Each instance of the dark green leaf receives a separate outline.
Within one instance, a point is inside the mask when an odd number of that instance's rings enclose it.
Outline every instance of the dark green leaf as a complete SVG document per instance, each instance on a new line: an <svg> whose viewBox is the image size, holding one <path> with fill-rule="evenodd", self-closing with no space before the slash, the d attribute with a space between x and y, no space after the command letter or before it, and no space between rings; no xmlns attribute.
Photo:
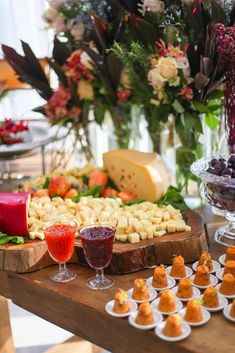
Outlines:
<svg viewBox="0 0 235 353"><path fill-rule="evenodd" d="M58 38L55 37L54 41L53 56L54 60L61 66L64 64L71 54L71 52L65 43L60 42L58 39Z"/></svg>
<svg viewBox="0 0 235 353"><path fill-rule="evenodd" d="M110 188L114 189L118 191L119 191L119 189L117 185L115 183L109 176L108 178L107 187Z"/></svg>
<svg viewBox="0 0 235 353"><path fill-rule="evenodd" d="M10 242L18 244L24 244L24 238L22 237L17 236L15 237L11 237Z"/></svg>
<svg viewBox="0 0 235 353"><path fill-rule="evenodd" d="M181 104L176 98L175 100L172 105L172 106L175 110L177 113L184 113L185 109L184 108Z"/></svg>
<svg viewBox="0 0 235 353"><path fill-rule="evenodd" d="M1 232L0 233L0 238L7 235L8 234L5 234Z"/></svg>
<svg viewBox="0 0 235 353"><path fill-rule="evenodd" d="M73 198L72 199L73 202L78 203L80 201L81 197L91 196L95 197L99 197L100 196L100 192L104 189L104 185L99 185L80 192L79 195L78 195Z"/></svg>
<svg viewBox="0 0 235 353"><path fill-rule="evenodd" d="M83 184L88 185L89 179L87 175L83 175L82 178L82 180Z"/></svg>
<svg viewBox="0 0 235 353"><path fill-rule="evenodd" d="M216 90L210 94L210 99L219 99L223 97L224 97L224 91L222 90Z"/></svg>
<svg viewBox="0 0 235 353"><path fill-rule="evenodd" d="M146 201L146 199L141 198L137 198L135 199L134 199L123 202L124 205L129 206L136 204L138 204L142 203Z"/></svg>
<svg viewBox="0 0 235 353"><path fill-rule="evenodd" d="M172 186L170 186L165 194L160 200L156 202L159 205L172 205L174 208L179 209L182 211L184 211L187 207L185 203L184 199L180 192L180 190Z"/></svg>
<svg viewBox="0 0 235 353"><path fill-rule="evenodd" d="M43 189L48 189L49 187L50 182L50 178L48 177L47 177L42 188Z"/></svg>
<svg viewBox="0 0 235 353"><path fill-rule="evenodd" d="M198 112L203 113L211 113L210 109L209 109L204 105L197 101L193 100L192 103L193 106Z"/></svg>
<svg viewBox="0 0 235 353"><path fill-rule="evenodd" d="M24 239L23 237L13 236L8 236L2 233L0 233L0 245L2 245L10 242L18 244L22 244L24 243Z"/></svg>
<svg viewBox="0 0 235 353"><path fill-rule="evenodd" d="M103 123L105 115L106 108L105 106L101 104L97 104L94 108L94 112L95 118L96 123L100 125L100 127Z"/></svg>

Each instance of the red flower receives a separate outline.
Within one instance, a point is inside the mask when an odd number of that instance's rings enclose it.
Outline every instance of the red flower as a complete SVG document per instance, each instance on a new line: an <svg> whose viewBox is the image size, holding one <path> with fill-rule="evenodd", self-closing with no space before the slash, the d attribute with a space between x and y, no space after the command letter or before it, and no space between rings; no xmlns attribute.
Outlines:
<svg viewBox="0 0 235 353"><path fill-rule="evenodd" d="M130 13L129 16L129 20L131 24L134 28L138 28L140 23L140 18L136 15L132 13Z"/></svg>
<svg viewBox="0 0 235 353"><path fill-rule="evenodd" d="M176 96L180 96L186 100L191 101L193 98L193 92L192 88L188 87L189 86L184 86L178 94L176 94Z"/></svg>
<svg viewBox="0 0 235 353"><path fill-rule="evenodd" d="M131 95L131 91L127 89L123 89L117 92L117 99L122 102L126 102L129 98Z"/></svg>

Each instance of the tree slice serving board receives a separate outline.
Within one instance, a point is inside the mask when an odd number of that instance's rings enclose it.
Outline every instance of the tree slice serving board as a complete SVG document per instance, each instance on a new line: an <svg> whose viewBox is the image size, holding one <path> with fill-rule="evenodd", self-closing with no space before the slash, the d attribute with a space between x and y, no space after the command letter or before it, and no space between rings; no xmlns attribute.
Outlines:
<svg viewBox="0 0 235 353"><path fill-rule="evenodd" d="M184 258L186 263L192 262L198 259L202 251L208 249L207 245L203 220L201 216L191 210L187 210L184 215L187 223L193 229L189 232L179 232L147 240L143 240L136 244L115 242L114 246L112 259L111 263L107 269L107 272L121 274L134 272L152 266L159 264L171 264L173 256L181 254ZM46 241L37 240L26 240L25 244L19 245L9 244L0 246L0 270L22 273L31 272L45 267L54 264L47 251ZM87 265L83 252L80 240L78 238L76 241L74 254L70 261L72 263L78 263L82 265Z"/></svg>

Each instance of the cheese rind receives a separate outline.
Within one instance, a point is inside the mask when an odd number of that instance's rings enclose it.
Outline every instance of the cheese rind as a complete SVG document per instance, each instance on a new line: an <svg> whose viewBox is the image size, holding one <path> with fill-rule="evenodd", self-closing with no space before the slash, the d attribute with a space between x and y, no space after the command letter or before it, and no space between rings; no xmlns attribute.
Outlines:
<svg viewBox="0 0 235 353"><path fill-rule="evenodd" d="M24 193L0 193L0 231L8 235L17 236L28 236L28 209L30 201L30 194L26 192Z"/></svg>
<svg viewBox="0 0 235 353"><path fill-rule="evenodd" d="M170 175L165 164L159 155L155 153L149 153L127 150L115 150L103 154L103 164L105 169L110 177L121 190L133 193L136 197L145 199L152 202L159 200L164 194L170 185Z"/></svg>

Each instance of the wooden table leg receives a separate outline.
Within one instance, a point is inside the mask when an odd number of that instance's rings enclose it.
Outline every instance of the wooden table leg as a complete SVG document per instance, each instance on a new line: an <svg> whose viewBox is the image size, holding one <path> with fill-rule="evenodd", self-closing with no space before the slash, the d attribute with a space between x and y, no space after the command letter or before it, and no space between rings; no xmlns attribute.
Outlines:
<svg viewBox="0 0 235 353"><path fill-rule="evenodd" d="M12 336L9 313L7 299L1 296L0 297L0 353L15 353L15 350Z"/></svg>

